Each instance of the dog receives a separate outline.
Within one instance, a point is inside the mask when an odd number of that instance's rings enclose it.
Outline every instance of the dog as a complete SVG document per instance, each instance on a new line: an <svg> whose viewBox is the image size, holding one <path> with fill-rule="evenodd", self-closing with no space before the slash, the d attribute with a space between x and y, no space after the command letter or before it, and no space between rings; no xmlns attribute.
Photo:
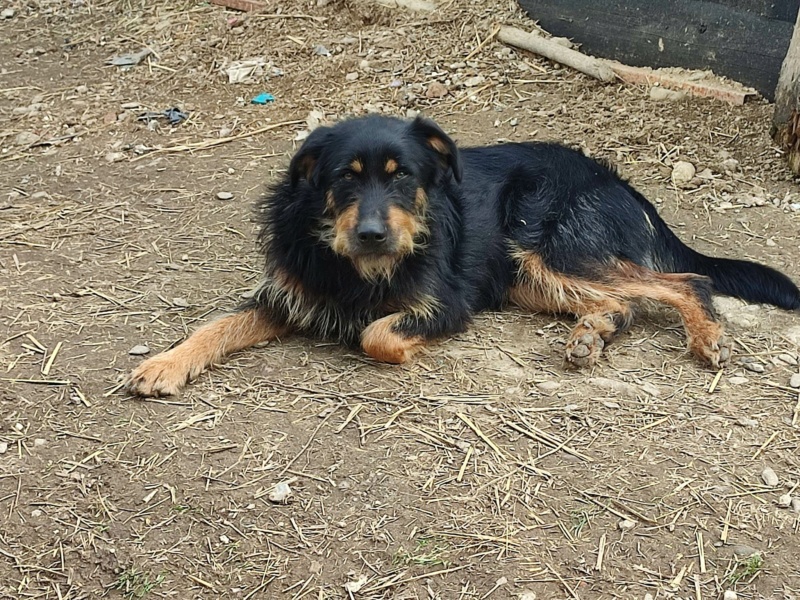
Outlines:
<svg viewBox="0 0 800 600"><path fill-rule="evenodd" d="M715 370L731 358L731 346L713 310L712 294L721 294L796 311L800 308L800 291L788 277L769 267L747 261L708 257L689 248L673 233L645 197L618 176L612 167L559 144L530 142L460 149L436 123L420 117L410 121L384 116L366 116L315 129L294 156L285 175L257 204L260 248L265 258L264 277L253 296L231 314L200 328L183 343L142 363L128 378L128 390L140 396L171 395L227 354L295 332L360 346L369 357L385 363L404 363L429 342L464 331L475 314L513 304L524 310L577 316L578 321L565 346L566 363L579 367L594 365L606 344L632 324L634 303L643 299L665 304L678 310L686 330L689 351Z"/></svg>

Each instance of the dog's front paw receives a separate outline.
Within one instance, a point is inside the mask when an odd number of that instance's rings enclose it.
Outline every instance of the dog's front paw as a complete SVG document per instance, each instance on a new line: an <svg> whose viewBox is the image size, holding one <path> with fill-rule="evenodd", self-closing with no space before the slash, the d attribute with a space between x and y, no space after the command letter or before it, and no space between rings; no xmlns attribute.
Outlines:
<svg viewBox="0 0 800 600"><path fill-rule="evenodd" d="M132 372L126 384L127 390L133 394L145 397L153 397L175 395L182 389L189 379L199 374L199 370L194 369L191 363L181 359L179 354L174 349L156 356L145 361Z"/></svg>

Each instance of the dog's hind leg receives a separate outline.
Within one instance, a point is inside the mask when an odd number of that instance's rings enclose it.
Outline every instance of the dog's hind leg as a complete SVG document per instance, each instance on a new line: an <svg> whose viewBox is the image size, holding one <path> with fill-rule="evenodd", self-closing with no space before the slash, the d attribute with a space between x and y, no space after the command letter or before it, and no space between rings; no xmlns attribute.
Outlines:
<svg viewBox="0 0 800 600"><path fill-rule="evenodd" d="M713 283L709 278L691 273L661 273L628 263L623 263L615 276L619 280L615 283L629 294L658 301L674 308L680 313L687 334L689 350L699 359L715 368L720 367L731 358L731 344L724 334L723 326L716 320L712 302Z"/></svg>
<svg viewBox="0 0 800 600"><path fill-rule="evenodd" d="M606 285L558 272L546 266L541 257L536 252L519 250L513 254L518 266L517 281L510 291L510 301L527 310L557 314L572 314L580 319L572 332L566 346L565 357L569 363L582 367L594 364L607 344L620 332L628 328L633 320L633 312L629 301L624 295Z"/></svg>
<svg viewBox="0 0 800 600"><path fill-rule="evenodd" d="M591 279L564 274L549 268L538 254L532 251L518 250L512 254L518 265L517 281L510 291L510 301L528 310L574 314L581 320L570 336L566 350L567 361L578 366L590 365L596 361L606 343L619 331L630 325L632 318L630 300L643 298L658 301L674 308L680 313L687 335L689 348L696 357L717 369L731 357L731 348L720 323L716 321L711 301L712 285L708 278L692 274L661 273L633 263L619 261L598 270L597 275Z"/></svg>
<svg viewBox="0 0 800 600"><path fill-rule="evenodd" d="M251 308L223 317L200 328L179 346L145 361L134 370L127 382L127 389L134 394L142 396L155 396L174 395L190 380L196 377L207 367L233 352L247 348L256 344L274 339L287 331L286 327L274 324L262 310Z"/></svg>

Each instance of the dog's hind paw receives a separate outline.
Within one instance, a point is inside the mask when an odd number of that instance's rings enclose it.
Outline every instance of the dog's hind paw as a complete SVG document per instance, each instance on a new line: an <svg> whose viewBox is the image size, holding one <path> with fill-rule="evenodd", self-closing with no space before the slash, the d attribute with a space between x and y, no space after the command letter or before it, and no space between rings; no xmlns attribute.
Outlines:
<svg viewBox="0 0 800 600"><path fill-rule="evenodd" d="M692 338L690 345L690 349L698 359L716 369L723 367L730 359L732 355L732 342L724 335L720 335L715 339Z"/></svg>
<svg viewBox="0 0 800 600"><path fill-rule="evenodd" d="M565 356L567 362L577 367L585 367L593 365L597 360L606 344L597 332L589 331L581 334L577 329L568 342L566 347Z"/></svg>

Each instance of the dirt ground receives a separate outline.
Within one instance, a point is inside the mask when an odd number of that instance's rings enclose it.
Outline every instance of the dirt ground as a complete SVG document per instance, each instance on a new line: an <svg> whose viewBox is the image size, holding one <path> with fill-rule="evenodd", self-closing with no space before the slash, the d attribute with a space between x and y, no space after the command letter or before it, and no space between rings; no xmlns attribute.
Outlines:
<svg viewBox="0 0 800 600"><path fill-rule="evenodd" d="M125 396L118 383L142 358L128 351L147 344L153 354L181 340L195 325L235 305L259 279L251 203L284 167L310 121L373 111L431 115L462 144L531 139L560 140L612 161L653 201L682 238L704 252L761 260L800 280L800 197L767 133L771 106L759 100L738 108L700 99L656 103L645 88L602 84L486 39L497 21L532 28L513 3L477 0L427 15L345 2L269 1L266 13L250 17L207 4L106 0L13 0L13 15L0 21L0 541L0 598L390 598L395 599L720 598L729 589L741 598L800 599L800 509L780 507L781 495L800 497L798 391L788 384L797 367L800 321L796 315L726 300L720 305L739 352L722 374L703 369L688 356L678 318L667 310L652 310L614 344L593 371L568 371L561 362L570 320L511 311L481 315L469 332L431 348L407 367L383 366L338 346L296 337L240 354L209 372L179 397L146 401ZM224 72L232 61L255 57L267 62L255 81L230 85ZM138 114L179 106L191 116L181 125L137 121ZM107 59L148 46L154 53L129 70L106 64ZM672 165L691 161L699 176L685 189L672 185ZM248 104L257 92L272 92L275 102L262 106ZM279 482L293 491L285 503L272 503ZM766 485L763 468L772 467L780 483Z"/></svg>

